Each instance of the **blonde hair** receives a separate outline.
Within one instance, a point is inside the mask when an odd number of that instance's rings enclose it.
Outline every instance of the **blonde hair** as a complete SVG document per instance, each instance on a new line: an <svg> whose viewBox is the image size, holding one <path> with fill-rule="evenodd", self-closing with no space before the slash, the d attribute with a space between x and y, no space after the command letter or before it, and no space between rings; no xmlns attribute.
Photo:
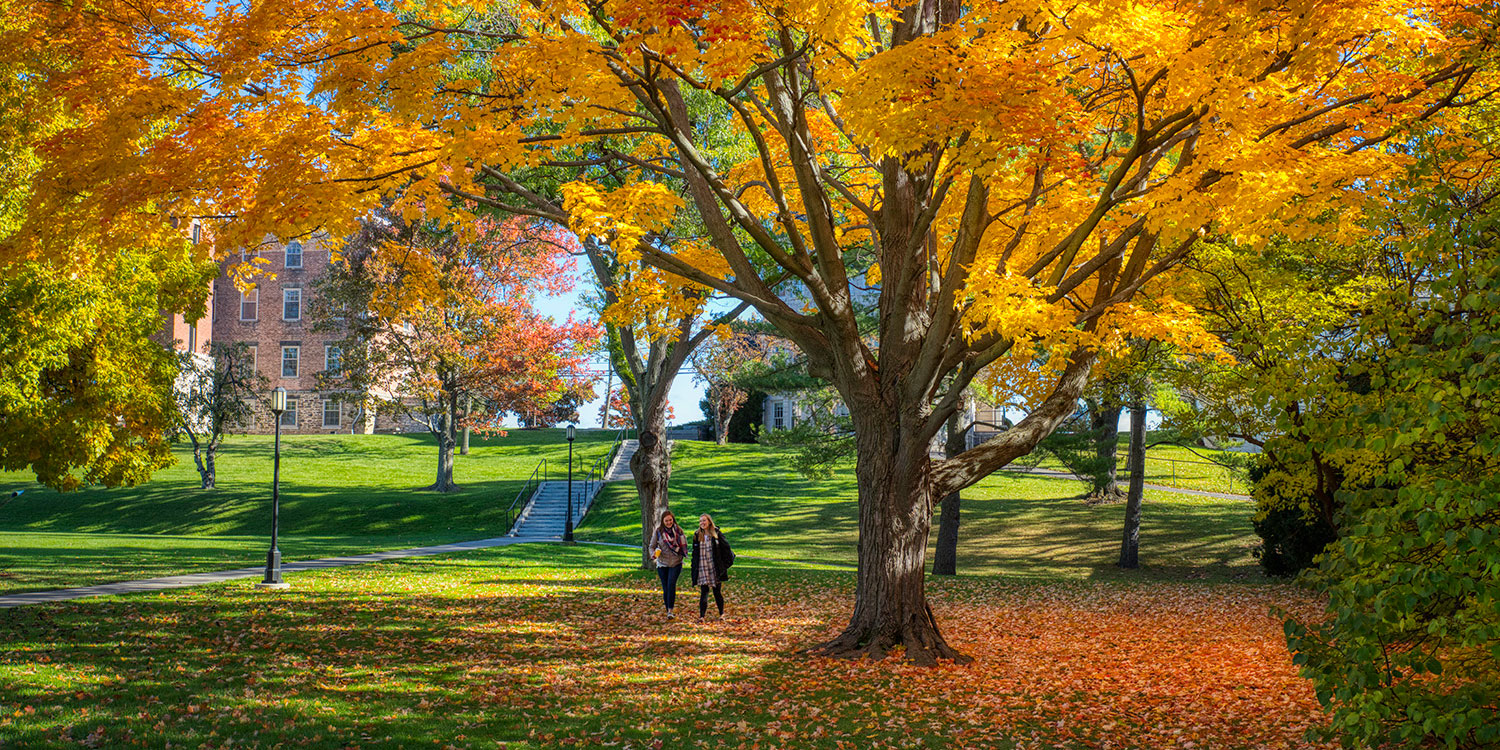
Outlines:
<svg viewBox="0 0 1500 750"><path fill-rule="evenodd" d="M720 532L710 514L706 513L702 513L700 519L700 524L699 528L701 529L701 518L707 518L709 523L708 533L713 534Z"/></svg>

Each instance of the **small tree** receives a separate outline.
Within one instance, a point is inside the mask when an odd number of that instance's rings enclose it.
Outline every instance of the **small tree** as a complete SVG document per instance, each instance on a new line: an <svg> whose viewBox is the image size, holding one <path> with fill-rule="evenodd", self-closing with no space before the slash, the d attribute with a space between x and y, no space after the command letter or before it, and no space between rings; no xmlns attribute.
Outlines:
<svg viewBox="0 0 1500 750"><path fill-rule="evenodd" d="M1041 442L1039 449L1052 456L1086 488L1083 497L1090 502L1108 502L1124 499L1115 484L1117 462L1114 447L1116 435L1113 424L1109 430L1110 450L1104 450L1103 431L1096 422L1101 420L1100 411L1095 403L1090 403L1087 413L1076 413L1058 429ZM1120 415L1117 409L1111 408L1116 418Z"/></svg>
<svg viewBox="0 0 1500 750"><path fill-rule="evenodd" d="M735 381L746 365L755 360L755 351L747 337L739 335L710 339L699 346L690 359L696 372L696 379L706 385L705 410L712 422L716 443L722 446L728 443L730 422L734 414L746 403L749 393Z"/></svg>
<svg viewBox="0 0 1500 750"><path fill-rule="evenodd" d="M236 428L248 425L253 418L257 398L267 389L268 380L255 371L248 345L242 341L232 344L215 342L205 347L208 354L185 352L180 354L180 375L178 381L179 430L191 442L196 467L201 477L201 489L216 489L216 456L224 437Z"/></svg>
<svg viewBox="0 0 1500 750"><path fill-rule="evenodd" d="M446 492L458 489L453 479L453 456L462 424L494 430L503 415L537 413L584 380L584 356L597 337L597 327L569 320L560 324L534 311L530 298L538 291L561 292L572 286L564 236L534 224L486 220L478 233L432 223L407 223L391 214L370 222L346 248L342 262L333 265L322 287L331 309L346 317L349 334L335 382L352 398L376 397L388 409L424 427L438 442L438 468L432 490ZM489 405L485 412L465 414L465 403Z"/></svg>
<svg viewBox="0 0 1500 750"><path fill-rule="evenodd" d="M518 412L517 417L523 427L530 428L552 427L565 423L575 423L580 422L579 407L593 398L594 394L592 383L581 381L569 385L564 392L548 404L542 405L540 409L530 411Z"/></svg>

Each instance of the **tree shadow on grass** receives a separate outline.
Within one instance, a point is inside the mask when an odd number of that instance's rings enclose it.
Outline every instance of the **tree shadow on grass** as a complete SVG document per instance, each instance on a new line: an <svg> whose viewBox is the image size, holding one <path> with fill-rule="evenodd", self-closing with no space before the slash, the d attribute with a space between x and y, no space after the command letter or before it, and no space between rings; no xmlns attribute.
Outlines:
<svg viewBox="0 0 1500 750"><path fill-rule="evenodd" d="M656 593L642 574L621 572L574 580L503 578L468 581L492 589L485 593L379 593L366 590L300 590L268 596L240 584L169 595L130 597L60 606L1 611L0 704L23 712L0 731L25 747L70 746L89 737L99 746L123 746L133 738L190 746L212 746L229 739L317 746L405 747L441 741L527 741L535 734L553 737L536 744L553 745L563 738L640 741L667 726L691 735L701 723L723 720L702 706L701 692L733 694L733 684L765 681L764 667L785 658L785 644L764 636L765 630L807 628L807 623L761 622L761 628L660 621L655 614ZM424 560L426 574L443 569ZM499 593L521 586L527 595ZM699 693L682 690L688 680Z"/></svg>
<svg viewBox="0 0 1500 750"><path fill-rule="evenodd" d="M181 535L185 534L241 536L268 533L270 506L270 487L242 487L206 492L178 483L163 482L130 489L67 495L44 490L23 497L36 507L18 509L8 528L32 531ZM473 479L463 482L463 493L443 494L423 491L418 487L328 487L284 481L281 490L282 529L314 535L373 536L453 530L457 531L505 533L506 508L524 481L508 479L489 480Z"/></svg>

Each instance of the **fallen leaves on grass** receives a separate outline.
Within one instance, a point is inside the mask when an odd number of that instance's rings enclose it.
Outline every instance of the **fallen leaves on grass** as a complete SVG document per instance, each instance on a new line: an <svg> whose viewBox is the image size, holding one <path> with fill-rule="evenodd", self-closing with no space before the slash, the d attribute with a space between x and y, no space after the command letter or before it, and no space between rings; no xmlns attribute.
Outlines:
<svg viewBox="0 0 1500 750"><path fill-rule="evenodd" d="M615 568L548 566L510 552L300 576L293 593L271 596L226 586L58 608L0 652L0 735L19 732L22 744L246 746L661 747L823 747L1304 748L1306 729L1326 721L1310 689L1295 673L1270 607L1317 612L1310 594L1285 586L1172 584L1007 585L992 578L934 582L931 598L948 639L976 663L922 668L895 661L857 662L800 656L798 649L836 634L847 618L853 590L849 574L747 570L730 583L728 620L697 622L695 591L682 591L679 620L663 620L653 577L626 571L631 555L608 557Z"/></svg>

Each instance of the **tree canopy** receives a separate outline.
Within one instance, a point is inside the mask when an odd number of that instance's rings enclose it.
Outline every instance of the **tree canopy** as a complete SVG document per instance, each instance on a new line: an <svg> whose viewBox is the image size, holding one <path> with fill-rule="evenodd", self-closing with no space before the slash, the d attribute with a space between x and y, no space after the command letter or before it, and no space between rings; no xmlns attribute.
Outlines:
<svg viewBox="0 0 1500 750"><path fill-rule="evenodd" d="M857 601L848 631L825 647L830 654L883 656L898 649L917 661L959 656L941 639L921 583L933 498L962 488L1028 451L1073 411L1094 359L1131 339L1192 339L1202 328L1173 292L1177 269L1207 235L1257 243L1270 236L1345 238L1359 231L1361 210L1407 170L1402 138L1417 128L1464 146L1453 110L1493 90L1493 11L1445 2L993 2L844 0L812 4L776 0L466 3L289 0L273 3L25 3L0 35L0 64L36 82L32 110L65 105L66 125L23 137L45 156L23 225L0 246L5 256L56 256L82 244L84 260L164 232L168 215L217 215L226 247L325 227L340 235L384 195L401 194L400 212L466 222L474 205L548 219L609 244L621 262L741 299L795 343L850 407L857 435L861 538ZM1030 415L997 438L955 457L933 462L928 449L973 382L986 371L1024 373L1037 394ZM619 285L617 305L672 306L655 284ZM554 191L539 191L523 177L534 170L584 169ZM690 211L703 234L664 244L651 239Z"/></svg>

